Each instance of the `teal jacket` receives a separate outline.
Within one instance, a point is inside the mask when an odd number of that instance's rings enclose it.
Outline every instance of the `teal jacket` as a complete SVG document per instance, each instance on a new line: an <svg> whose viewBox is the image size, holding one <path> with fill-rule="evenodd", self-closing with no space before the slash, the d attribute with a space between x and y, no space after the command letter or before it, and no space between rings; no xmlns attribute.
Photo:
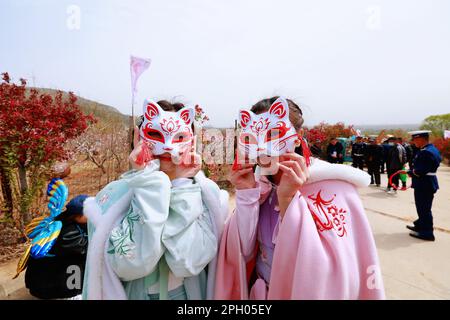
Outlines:
<svg viewBox="0 0 450 320"><path fill-rule="evenodd" d="M148 299L148 288L159 285L161 298L167 297L167 279L169 270L176 278L183 278L183 283L188 299L204 299L212 297L215 272L215 259L222 229L228 213L228 194L220 189L200 171L191 182L173 186L167 175L159 170L159 161L154 160L142 171L131 170L122 175L120 179L109 184L93 198L86 199L84 212L88 218L89 244L83 291L84 299Z"/></svg>

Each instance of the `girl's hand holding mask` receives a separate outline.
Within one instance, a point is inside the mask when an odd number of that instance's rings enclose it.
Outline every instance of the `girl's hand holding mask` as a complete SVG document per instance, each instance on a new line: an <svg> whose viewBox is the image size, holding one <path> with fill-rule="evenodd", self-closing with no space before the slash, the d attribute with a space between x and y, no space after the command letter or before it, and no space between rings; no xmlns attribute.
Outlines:
<svg viewBox="0 0 450 320"><path fill-rule="evenodd" d="M287 153L280 157L280 161L278 164L279 170L283 172L281 178L280 182L277 188L277 193L280 211L280 215L283 216L285 212L297 191L304 185L310 176L308 166L307 168L305 158L295 153Z"/></svg>
<svg viewBox="0 0 450 320"><path fill-rule="evenodd" d="M200 155L196 151L196 138L194 135L192 146L189 151L185 151L179 159L173 159L174 164L176 165L175 174L175 178L191 178L195 176L201 169L202 162Z"/></svg>

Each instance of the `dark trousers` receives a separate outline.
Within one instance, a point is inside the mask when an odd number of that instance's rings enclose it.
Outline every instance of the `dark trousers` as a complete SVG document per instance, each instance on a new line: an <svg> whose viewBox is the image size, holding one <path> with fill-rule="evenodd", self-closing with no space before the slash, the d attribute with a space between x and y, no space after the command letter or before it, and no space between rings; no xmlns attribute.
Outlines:
<svg viewBox="0 0 450 320"><path fill-rule="evenodd" d="M388 179L387 186L389 188L394 187L389 184L389 181L392 175L394 175L399 169L391 170L393 169L388 169L387 171L388 175ZM396 176L392 178L392 183L397 189L399 186L399 175L396 175Z"/></svg>
<svg viewBox="0 0 450 320"><path fill-rule="evenodd" d="M432 207L432 203L434 196L434 192L429 190L424 190L421 188L414 188L414 196L418 218L414 223L415 226L420 233L426 235L433 235L433 218L431 209Z"/></svg>
<svg viewBox="0 0 450 320"><path fill-rule="evenodd" d="M334 158L330 156L328 156L327 159L328 162L331 163L338 163L338 158Z"/></svg>
<svg viewBox="0 0 450 320"><path fill-rule="evenodd" d="M368 165L368 173L371 177L371 184L375 183L374 182L374 180L377 185L380 185L380 167L379 163L372 163L368 162L367 167Z"/></svg>
<svg viewBox="0 0 450 320"><path fill-rule="evenodd" d="M343 158L334 158L330 156L329 155L327 159L329 163L334 163L343 164Z"/></svg>
<svg viewBox="0 0 450 320"><path fill-rule="evenodd" d="M364 160L363 156L355 156L354 155L353 160L352 166L356 168L358 168L362 170L363 170L364 166Z"/></svg>

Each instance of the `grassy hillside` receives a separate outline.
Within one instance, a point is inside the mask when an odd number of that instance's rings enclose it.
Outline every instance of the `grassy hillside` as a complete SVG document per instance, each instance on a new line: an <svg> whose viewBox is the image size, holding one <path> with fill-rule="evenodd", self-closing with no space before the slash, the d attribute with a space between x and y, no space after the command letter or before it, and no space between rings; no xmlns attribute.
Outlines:
<svg viewBox="0 0 450 320"><path fill-rule="evenodd" d="M130 117L121 113L116 108L77 96L78 99L77 102L81 109L85 114L92 114L101 121L106 120L112 120L112 122L121 122L128 127ZM49 94L52 96L56 96L57 90L46 88L34 88L43 93ZM67 99L68 93L63 91L63 99Z"/></svg>

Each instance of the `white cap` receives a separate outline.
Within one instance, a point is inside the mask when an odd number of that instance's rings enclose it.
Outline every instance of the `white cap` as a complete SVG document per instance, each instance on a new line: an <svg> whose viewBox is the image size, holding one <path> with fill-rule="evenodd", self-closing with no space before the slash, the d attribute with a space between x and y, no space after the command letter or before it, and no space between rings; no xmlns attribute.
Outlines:
<svg viewBox="0 0 450 320"><path fill-rule="evenodd" d="M408 132L408 134L409 134L413 137L411 138L422 137L428 137L431 132L430 130L419 130L415 131Z"/></svg>

